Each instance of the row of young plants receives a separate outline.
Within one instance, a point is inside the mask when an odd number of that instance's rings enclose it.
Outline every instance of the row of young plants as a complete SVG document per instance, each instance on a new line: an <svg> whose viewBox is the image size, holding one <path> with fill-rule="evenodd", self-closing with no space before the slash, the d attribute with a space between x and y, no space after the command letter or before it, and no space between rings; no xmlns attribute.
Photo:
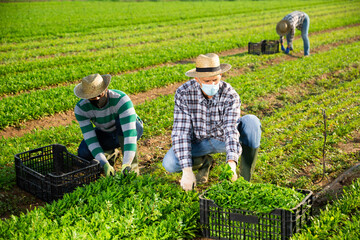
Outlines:
<svg viewBox="0 0 360 240"><path fill-rule="evenodd" d="M312 183L318 181L321 177L323 172L322 165L322 154L324 139L323 134L324 130L323 123L322 109L326 110L327 118L327 137L326 160L327 165L325 174L335 177L338 173L351 166L355 162L360 160L355 156L346 156L335 147L335 144L341 142L355 132L359 130L360 123L359 88L359 68L356 71L347 73L349 82L339 83L341 81L333 81L334 86L326 88L326 92L319 94L308 98L293 106L288 106L266 118L263 122L265 126L261 147L267 149L268 152L260 157L257 167L258 174L255 179L260 177L262 181L269 182L291 187L304 188L310 187L314 190L319 190ZM304 173L302 169L310 169L309 173Z"/></svg>
<svg viewBox="0 0 360 240"><path fill-rule="evenodd" d="M243 36L240 41L237 32L226 32L226 34L208 34L200 36L195 39L190 38L186 40L182 39L169 42L152 43L128 48L112 48L102 51L88 52L78 56L59 56L55 58L43 58L33 62L19 62L18 64L4 65L1 70L8 80L8 87L2 86L5 90L0 92L6 93L40 87L46 84L54 84L66 81L73 81L76 77L69 75L73 72L79 72L86 71L86 67L91 67L91 69L108 72L118 72L136 68L143 67L153 64L169 61L180 60L186 57L191 57L192 52L196 51L196 44L200 44L200 42L209 40L214 38L214 35L227 39L217 42L218 46L214 45L208 46L202 43L204 49L199 49L198 51L215 50L219 51L228 49L228 46L234 47L247 45L248 41L261 39L251 39L250 34L255 35L260 31L262 31L261 26L253 29L247 36ZM24 86L16 86L21 78ZM270 38L273 33L267 32L265 38ZM61 69L63 71L62 75L57 72ZM186 54L186 50L191 52ZM28 82L31 78L33 82ZM60 69L52 69L55 67Z"/></svg>
<svg viewBox="0 0 360 240"><path fill-rule="evenodd" d="M334 72L340 69L347 68L359 61L357 54L359 47L359 42L350 44L342 45L330 51L313 55L309 58L298 59L294 61L290 61L235 77L230 77L225 79L238 91L243 102L247 105L254 103L253 112L259 112L267 106L265 100L259 101L255 100L270 94L274 94L281 89L305 82L309 80L318 78L324 74ZM82 136L77 123L75 122L68 126L58 127L40 131L35 130L25 136L5 139L0 139L1 153L1 167L0 182L2 188L6 188L14 184L15 174L13 168L13 156L18 153L53 143L59 143L67 146L70 151L75 153ZM171 129L173 115L173 95L168 95L137 106L135 107L138 114L143 120L145 125L143 138L150 138L162 134L167 129ZM241 56L231 56L222 60L234 65L241 59ZM275 170L269 169L267 174L261 177L272 176ZM274 177L275 181L281 181L289 184L285 178L281 180L279 177ZM266 149L276 148L272 145L269 145ZM266 167L259 166L259 171ZM350 70L347 74L354 74ZM266 130L266 123L264 123L264 129ZM272 122L269 125L275 126ZM264 162L269 161L264 158ZM286 102L287 98L282 99ZM312 66L318 66L314 69ZM277 144L276 140L273 144Z"/></svg>
<svg viewBox="0 0 360 240"><path fill-rule="evenodd" d="M75 52L84 50L83 45L87 45L89 42L93 42L95 47L99 42L114 41L123 41L122 44L135 44L143 42L166 39L170 39L177 35L171 35L182 31L183 36L195 31L202 29L208 31L222 25L228 27L234 23L243 23L248 27L266 23L265 20L268 21L269 15L274 17L280 17L279 12L285 11L278 8L271 10L262 11L262 22L257 18L247 12L228 14L220 16L215 16L206 15L204 16L196 15L196 18L169 21L160 23L139 24L132 26L125 26L106 27L98 29L96 28L86 32L79 32L56 38L52 36L44 36L38 40L33 38L27 38L20 42L9 42L3 43L0 47L0 52L6 53L13 50L16 53L25 49L32 50L25 54L31 54L34 52L41 56L42 48L50 49L58 49L55 53L60 52L65 53L60 50L68 47L73 49L68 52L77 51ZM348 11L353 8L349 5L342 2L338 2L319 6L306 6L300 8L309 11L316 11L316 16L323 16L335 9L342 11ZM214 25L214 22L222 23ZM271 23L267 21L266 24Z"/></svg>
<svg viewBox="0 0 360 240"><path fill-rule="evenodd" d="M324 239L360 239L360 234L359 230L360 222L360 179L356 179L350 186L345 187L341 196L339 199L327 205L325 209L321 210L319 216L314 217L309 225L305 227L301 233L294 235L293 240Z"/></svg>
<svg viewBox="0 0 360 240"><path fill-rule="evenodd" d="M53 58L40 58L39 60L31 62L27 61L3 65L0 70L3 74L0 78L0 82L5 82L8 84L0 84L0 92L3 94L15 93L19 91L67 82L73 82L81 78L88 73L88 69L99 72L106 72L112 74L166 62L171 62L193 57L205 52L217 52L241 46L246 46L249 41L259 41L263 39L268 39L277 38L273 25L268 25L265 27L259 26L248 29L241 29L237 31L229 31L222 33L216 33L171 40L164 42L156 42L129 47L110 48L99 51L89 52L79 55L60 56ZM357 23L359 14L356 10L350 14L340 12L338 17L324 20L322 18L312 25L312 30L320 30Z"/></svg>
<svg viewBox="0 0 360 240"><path fill-rule="evenodd" d="M135 29L130 28L114 28L111 32L105 31L88 33L87 35L70 37L37 41L18 43L5 43L0 46L0 61L3 63L16 63L17 60L25 59L33 61L40 57L45 57L55 55L76 54L96 49L98 51L109 47L132 46L152 42L167 41L178 38L183 38L189 35L194 36L201 34L206 34L220 32L237 30L240 26L244 29L261 25L274 25L274 19L278 19L282 17L283 13L282 9L263 12L261 20L252 14L246 13L215 17L215 18L204 17L200 19L193 19L169 23L156 27L145 28L140 26ZM311 17L315 19L324 17L326 18L330 15L341 12L357 11L355 6L347 5L338 5L332 6L326 5L319 9L313 6L303 9L307 12L311 12ZM219 23L214 26L214 21Z"/></svg>
<svg viewBox="0 0 360 240"><path fill-rule="evenodd" d="M3 98L0 105L0 129L13 125L17 125L26 120L37 119L44 116L72 109L78 100L73 93L74 83L66 86L60 86L55 88L33 91ZM186 81L187 77L183 73L194 66L191 64L178 64L174 66L167 66L152 68L148 70L141 70L137 72L113 76L110 88L120 89L128 94L134 94L169 85L178 82ZM311 37L313 43L311 48L315 49L324 45L346 40L359 36L360 26L347 27L349 28L340 29L315 35ZM278 59L282 58L282 54L256 56L245 53L238 56L234 56L234 61L232 57L225 57L223 61L232 61L233 67L237 69L241 69L249 67L256 69L262 64L272 59ZM294 41L295 46L301 46L301 38ZM295 48L295 53L302 50L298 48ZM247 78L254 76L243 75Z"/></svg>
<svg viewBox="0 0 360 240"><path fill-rule="evenodd" d="M103 178L84 187L76 189L73 193L65 195L62 199L17 217L0 222L0 239L7 239L135 239L189 239L199 235L198 214L198 197L196 192L183 192L178 184L169 182L166 178L156 177L148 174L139 176L131 174L126 177L120 174L112 178Z"/></svg>
<svg viewBox="0 0 360 240"><path fill-rule="evenodd" d="M220 42L227 43L222 48L228 49L227 45L232 44L231 48L236 47L235 43L241 46L246 46L248 41L250 40L250 34L255 35L259 35L253 41L260 40L261 36L258 32L264 32L268 37L272 36L275 37L275 33L269 24L266 29L262 29L261 26L256 26L249 31L248 28L239 30L222 32L209 33L205 33L199 36L190 36L179 39L170 40L145 44L134 46L125 46L114 48L108 48L103 50L87 51L80 54L64 56L60 53L54 57L36 58L36 61L22 61L11 62L11 65L7 64L0 67L0 72L10 77L14 74L27 73L40 68L45 70L50 67L59 66L63 67L68 65L81 64L85 65L93 61L95 57L99 61L107 61L111 58L119 59L121 57L126 58L121 61L124 65L132 64L131 63L130 59L127 59L128 55L138 54L143 55L147 59L142 59L142 61L148 60L146 56L149 55L153 56L154 51L161 53L163 51L163 47L177 51L183 47L185 47L189 44L193 47L197 45L199 41L227 39ZM165 55L172 55L165 51L163 55L166 57L171 57ZM345 13L339 12L344 16L348 18ZM245 35L238 31L246 31ZM318 26L324 26L319 21ZM317 26L313 26L312 30L315 30ZM118 71L129 70L125 68L120 70ZM359 20L353 19L353 23ZM353 16L357 16L356 11ZM343 25L347 25L344 21ZM240 41L238 36L241 36ZM128 64L125 63L130 60ZM317 29L322 30L323 28Z"/></svg>
<svg viewBox="0 0 360 240"><path fill-rule="evenodd" d="M137 45L151 42L168 41L172 39L188 37L186 35L195 36L201 34L207 34L217 32L231 31L235 29L245 28L255 27L259 25L259 19L249 16L241 14L242 15L229 16L213 19L209 19L205 18L200 22L189 23L183 22L179 24L146 29L141 28L129 31L121 30L111 33L99 33L73 38L62 38L54 40L25 43L14 43L4 44L0 46L0 60L3 64L8 63L14 63L21 59L36 61L40 56L45 58L67 54L72 55L94 50L99 51L106 48L111 48ZM282 14L270 12L263 13L263 20L262 25L273 25L273 19L280 18ZM323 12L316 8L316 15L311 17L317 18L334 14L333 9L327 9ZM342 10L346 12L346 9L340 9L336 6L337 13ZM221 22L217 25L209 24L215 21Z"/></svg>
<svg viewBox="0 0 360 240"><path fill-rule="evenodd" d="M1 30L1 38L2 42L16 41L21 42L25 38L34 39L65 37L71 35L85 34L96 29L103 29L112 28L120 26L127 29L139 25L147 24L155 26L161 23L184 21L206 17L215 17L250 12L262 12L267 10L282 9L287 9L284 1L269 1L265 8L264 3L249 1L233 2L227 1L225 2L172 2L154 3L148 2L136 3L102 2L104 3L92 2L69 2L61 4L55 2L49 3L36 3L32 4L24 3L18 3L4 4L0 5L2 14L1 21L3 24ZM309 5L301 1L293 1L290 5L294 8L302 8ZM323 5L333 4L326 1L313 1L312 5L320 7ZM333 1L337 4L341 4L341 1Z"/></svg>

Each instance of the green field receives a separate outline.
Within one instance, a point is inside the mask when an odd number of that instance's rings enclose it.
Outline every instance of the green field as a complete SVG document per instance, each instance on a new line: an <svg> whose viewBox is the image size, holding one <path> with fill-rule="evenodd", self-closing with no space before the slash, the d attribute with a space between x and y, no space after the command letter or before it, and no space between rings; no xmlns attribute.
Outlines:
<svg viewBox="0 0 360 240"><path fill-rule="evenodd" d="M82 77L95 73L112 74L111 89L119 89L130 95L145 94L168 88L188 80L184 73L194 67L193 59L201 53L215 52L221 55L221 62L230 63L233 68L222 78L236 89L242 101L242 114L254 114L260 118L263 130L258 160L252 182L269 183L283 187L308 189L318 193L324 186L325 182L314 184L322 178L324 133L323 110L327 117L326 165L325 174L329 182L359 161L360 93L360 1L311 1L301 0L279 1L266 0L262 1L239 0L235 1L152 1L148 2L116 1L54 1L0 2L0 131L26 128L27 122L56 117L61 113L71 114L78 99L73 93L74 86L80 82ZM112 179L103 178L66 196L62 200L28 211L16 206L25 203L33 204L37 202L19 194L11 195L16 187L14 163L14 154L56 143L65 145L70 152L75 153L83 137L77 122L43 128L39 127L27 129L26 133L15 137L0 137L0 216L5 219L0 222L0 239L193 239L201 236L197 212L199 207L198 196L204 189L220 181L219 176L225 161L225 154L216 154L216 163L210 173L210 182L189 193L183 192L178 183L182 174L167 175L161 164L162 158L169 148L170 134L172 128L174 90L150 100L144 100L135 106L136 112L144 121L144 135L138 144L148 151L139 154L142 176L125 179L119 176ZM303 57L303 47L300 31L296 31L293 54L289 56L282 53L260 56L247 54L248 42L258 42L265 39L278 39L275 29L276 23L293 10L305 11L311 19L309 33L311 57ZM326 226L346 239L360 234L352 225L343 228L339 227L341 217L352 217L358 222L358 210L354 216L345 213ZM347 198L354 198L355 210L359 207L355 192ZM308 227L309 234L316 233L318 225ZM310 235L303 234L299 239L307 239ZM344 143L352 150L343 150Z"/></svg>

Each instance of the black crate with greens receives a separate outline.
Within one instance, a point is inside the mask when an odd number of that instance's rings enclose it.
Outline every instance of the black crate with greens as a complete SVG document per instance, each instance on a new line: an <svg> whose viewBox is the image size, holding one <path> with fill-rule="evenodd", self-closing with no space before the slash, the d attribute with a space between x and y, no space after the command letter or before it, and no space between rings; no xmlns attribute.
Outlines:
<svg viewBox="0 0 360 240"><path fill-rule="evenodd" d="M99 162L95 160L88 161L68 152L65 146L58 144L54 144L20 153L15 155L16 182L19 187L41 199L48 202L62 198L65 193L71 193L77 186L82 186L98 179L101 171Z"/></svg>
<svg viewBox="0 0 360 240"><path fill-rule="evenodd" d="M202 228L202 232L205 237L216 239L289 239L294 233L299 232L304 225L309 221L312 214L313 193L308 190L298 190L276 186L271 184L250 183L240 178L232 183L229 181L224 181L218 184L212 186L200 195L200 221Z"/></svg>

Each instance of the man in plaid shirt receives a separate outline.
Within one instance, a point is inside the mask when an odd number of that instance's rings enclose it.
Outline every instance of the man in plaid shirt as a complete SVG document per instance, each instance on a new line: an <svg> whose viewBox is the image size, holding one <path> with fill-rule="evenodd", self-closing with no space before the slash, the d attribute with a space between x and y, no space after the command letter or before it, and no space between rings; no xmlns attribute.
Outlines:
<svg viewBox="0 0 360 240"><path fill-rule="evenodd" d="M304 55L307 56L310 54L310 45L308 37L308 33L310 21L309 17L306 13L299 11L295 11L287 15L277 24L276 29L277 32L280 37L281 48L287 55L292 49L293 51L293 41L295 33L295 28L296 28L301 31L301 35L303 40L304 46ZM285 49L283 45L283 36L285 36L286 34L287 44L287 48Z"/></svg>
<svg viewBox="0 0 360 240"><path fill-rule="evenodd" d="M218 56L213 53L203 55L199 55L196 60L196 68L186 72L187 76L196 78L187 82L178 88L175 95L174 119L172 135L172 148L168 151L163 160L163 165L166 170L170 172L178 172L182 171L181 185L184 190L190 190L197 184L207 182L210 168L213 160L209 154L226 152L226 160L233 172L232 181L237 180L236 166L241 155L240 170L240 175L249 181L255 166L256 158L260 144L261 132L259 119L253 115L247 115L240 118L240 108L241 102L238 94L228 83L221 81L222 73L227 71L232 67L228 64L221 64ZM192 170L198 170L196 178Z"/></svg>

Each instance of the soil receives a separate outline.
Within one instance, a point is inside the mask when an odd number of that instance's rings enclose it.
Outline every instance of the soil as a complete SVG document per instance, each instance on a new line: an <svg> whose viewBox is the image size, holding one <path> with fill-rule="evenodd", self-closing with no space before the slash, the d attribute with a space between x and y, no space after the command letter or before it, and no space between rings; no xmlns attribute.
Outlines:
<svg viewBox="0 0 360 240"><path fill-rule="evenodd" d="M0 191L0 207L3 208L3 213L0 215L1 219L6 219L13 215L17 216L24 212L34 209L36 207L44 206L46 203L30 194L15 186L10 190L4 191ZM141 172L151 172L154 167L154 162L159 162L171 145L170 131L163 135L159 136L139 142L139 156ZM12 137L19 137L35 129L39 130L61 125L68 125L75 121L74 112L72 110L57 114L37 120L28 121L23 123L17 127L9 127L0 131L0 135L5 138ZM331 183L327 185L325 179L319 186L323 186L323 190L317 194L314 203L316 211L340 195L343 187L348 186L351 182L359 177L360 173L360 167L358 165L345 172ZM152 90L134 95L129 95L135 105L140 104L148 100L154 99L161 95L173 94L179 86L184 83L177 83L165 87ZM342 143L336 146L346 153L360 154L360 134L356 133L347 143ZM294 60L302 56L299 54L294 55L286 55L269 61L264 63L264 67L270 65L277 64L280 62ZM247 48L239 48L219 53L219 56L228 56L246 52ZM326 51L330 48L345 42L338 42L340 43L331 44L311 50L314 53ZM236 74L243 74L247 69L236 69ZM359 41L360 37L344 41L351 42ZM174 63L177 64L185 64L194 59ZM274 96L268 96L268 101L275 102ZM243 106L245 110L247 106Z"/></svg>
<svg viewBox="0 0 360 240"><path fill-rule="evenodd" d="M346 171L336 179L329 184L323 188L323 190L316 194L315 195L315 199L313 203L313 214L315 215L319 214L320 210L325 208L324 207L328 204L330 204L341 196L343 192L343 188L352 184L352 182L359 178L360 176L360 163L358 163ZM357 154L360 154L359 150Z"/></svg>

